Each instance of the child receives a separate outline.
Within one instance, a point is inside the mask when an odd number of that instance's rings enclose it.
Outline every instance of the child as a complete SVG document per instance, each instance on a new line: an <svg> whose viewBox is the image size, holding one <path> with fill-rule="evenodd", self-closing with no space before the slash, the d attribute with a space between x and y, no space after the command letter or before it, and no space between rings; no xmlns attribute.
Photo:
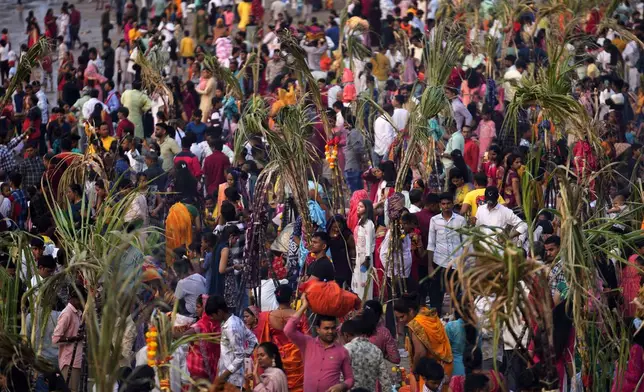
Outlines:
<svg viewBox="0 0 644 392"><path fill-rule="evenodd" d="M216 202L214 198L209 194L205 199L204 222L205 229L211 233L217 225L217 217L215 213Z"/></svg>
<svg viewBox="0 0 644 392"><path fill-rule="evenodd" d="M612 200L612 206L607 212L610 219L615 219L627 210L626 199L625 195L619 192Z"/></svg>
<svg viewBox="0 0 644 392"><path fill-rule="evenodd" d="M45 91L49 91L47 86L49 85L52 92L53 90L53 67L51 55L47 54L42 59L41 63L43 71L42 80L42 84Z"/></svg>

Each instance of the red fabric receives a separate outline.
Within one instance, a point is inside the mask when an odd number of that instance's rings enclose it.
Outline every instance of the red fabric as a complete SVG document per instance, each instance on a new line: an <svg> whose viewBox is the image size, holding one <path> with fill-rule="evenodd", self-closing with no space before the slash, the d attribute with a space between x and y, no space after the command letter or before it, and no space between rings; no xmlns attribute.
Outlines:
<svg viewBox="0 0 644 392"><path fill-rule="evenodd" d="M601 18L601 14L599 10L595 8L591 10L585 29L586 34L594 36L597 32L597 27L600 22Z"/></svg>
<svg viewBox="0 0 644 392"><path fill-rule="evenodd" d="M464 148L463 157L467 166L471 169L472 173L477 173L478 162L479 158L479 144L475 141L470 138L465 140Z"/></svg>
<svg viewBox="0 0 644 392"><path fill-rule="evenodd" d="M174 159L175 166L177 163L182 161L186 163L191 174L197 179L201 178L202 172L200 164L198 159L195 155L191 153L189 149L184 148Z"/></svg>
<svg viewBox="0 0 644 392"><path fill-rule="evenodd" d="M40 129L41 123L41 118L39 118L35 121L32 122L29 118L24 118L22 130L26 130L31 127L33 128L34 132L31 133L28 138L29 141L38 140L40 140L39 139L41 135Z"/></svg>
<svg viewBox="0 0 644 392"><path fill-rule="evenodd" d="M629 257L627 265L623 269L622 274L621 285L623 292L624 303L623 301L624 310L623 308L624 317L634 317L637 307L631 302L637 297L640 287L640 280L637 262L638 254L634 254Z"/></svg>
<svg viewBox="0 0 644 392"><path fill-rule="evenodd" d="M307 299L312 312L315 313L338 317L345 317L350 311L359 309L361 304L360 298L355 294L342 289L335 281L327 282L323 282L313 278L305 283L300 284L300 289L307 294Z"/></svg>
<svg viewBox="0 0 644 392"><path fill-rule="evenodd" d="M369 196L366 190L362 189L363 190L358 190L353 193L350 200L350 208L349 213L347 217L347 225L349 229L352 233L358 224L359 220L357 213L357 207L359 203L363 200L369 199Z"/></svg>
<svg viewBox="0 0 644 392"><path fill-rule="evenodd" d="M640 392L644 391L644 385L640 384L640 379L644 373L644 349L639 344L633 344L630 349L630 357L627 363L627 368L622 373L617 367L616 369L615 376L612 387L611 392Z"/></svg>
<svg viewBox="0 0 644 392"><path fill-rule="evenodd" d="M285 266L284 263L283 256L275 256L273 259L272 263L273 271L275 275L275 278L279 280L284 279L285 279L287 275L287 271Z"/></svg>
<svg viewBox="0 0 644 392"><path fill-rule="evenodd" d="M76 26L80 25L81 21L81 15L79 11L74 8L71 13L70 16L70 25L75 26Z"/></svg>
<svg viewBox="0 0 644 392"><path fill-rule="evenodd" d="M207 191L209 195L213 195L220 185L226 181L225 174L226 170L230 167L230 162L227 156L220 151L215 151L204 160L203 169L204 176L205 174Z"/></svg>
<svg viewBox="0 0 644 392"><path fill-rule="evenodd" d="M206 379L213 381L217 373L217 365L220 354L220 348L219 344L210 342L204 339L200 339L190 344L189 350L186 361L188 370L192 379ZM217 333L221 332L220 323L212 320L204 313L200 319L192 327L198 333Z"/></svg>
<svg viewBox="0 0 644 392"><path fill-rule="evenodd" d="M461 86L462 81L465 77L465 73L462 69L461 67L454 67L452 70L448 79L447 86L455 88L457 88Z"/></svg>
<svg viewBox="0 0 644 392"><path fill-rule="evenodd" d="M131 121L126 118L119 121L117 125L116 134L117 138L121 139L124 135L126 131L133 135L134 133L135 126Z"/></svg>
<svg viewBox="0 0 644 392"><path fill-rule="evenodd" d="M487 376L489 380L490 387L489 392L498 392L502 391L499 381L503 382L503 375L493 370L489 370ZM450 381L449 386L450 391L455 392L464 392L465 376L462 375L458 376L452 376Z"/></svg>

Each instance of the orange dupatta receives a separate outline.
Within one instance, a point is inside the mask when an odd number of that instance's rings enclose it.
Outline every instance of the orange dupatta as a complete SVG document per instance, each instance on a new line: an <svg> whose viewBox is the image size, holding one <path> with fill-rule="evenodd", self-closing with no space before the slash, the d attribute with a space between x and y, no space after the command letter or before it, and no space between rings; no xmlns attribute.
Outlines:
<svg viewBox="0 0 644 392"><path fill-rule="evenodd" d="M166 263L171 266L174 260L174 249L181 246L188 247L192 241L192 217L186 206L182 203L175 203L169 210L166 222Z"/></svg>
<svg viewBox="0 0 644 392"><path fill-rule="evenodd" d="M427 356L436 360L444 367L446 379L452 376L453 364L453 360L451 348L445 329L435 310L421 307L415 318L407 324L408 329L413 333L423 345L427 351ZM413 348L410 337L407 337L405 342L408 353L413 353ZM411 363L412 370L416 364Z"/></svg>
<svg viewBox="0 0 644 392"><path fill-rule="evenodd" d="M288 340L284 337L283 341L275 337L271 336L269 319L270 311L260 312L258 320L258 324L256 328L258 343L272 342L278 346L283 365L283 369L287 377L288 389L291 392L303 392L304 369L302 357L300 351L296 345Z"/></svg>

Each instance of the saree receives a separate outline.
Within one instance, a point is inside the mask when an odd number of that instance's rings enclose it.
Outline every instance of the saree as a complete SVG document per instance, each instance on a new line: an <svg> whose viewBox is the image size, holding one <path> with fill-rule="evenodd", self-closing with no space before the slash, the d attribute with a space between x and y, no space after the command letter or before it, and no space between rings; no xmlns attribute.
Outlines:
<svg viewBox="0 0 644 392"><path fill-rule="evenodd" d="M166 263L171 266L174 259L173 254L175 248L183 246L187 248L192 243L192 215L185 204L181 203L175 203L169 210L166 222Z"/></svg>
<svg viewBox="0 0 644 392"><path fill-rule="evenodd" d="M347 219L347 225L349 229L353 232L357 225L358 225L359 219L357 212L357 208L359 203L363 200L369 199L369 195L366 190L362 189L363 190L358 190L353 193L350 200L350 208L349 213Z"/></svg>
<svg viewBox="0 0 644 392"><path fill-rule="evenodd" d="M189 351L187 355L187 365L190 376L194 379L206 379L213 381L217 373L217 365L220 354L220 349L219 344L214 343L204 339L199 339L190 344ZM192 327L199 334L221 333L220 323L212 321L205 313L202 316Z"/></svg>
<svg viewBox="0 0 644 392"><path fill-rule="evenodd" d="M427 356L436 360L443 366L447 380L451 376L453 368L453 358L450 343L443 325L435 310L425 307L421 307L415 318L407 324L408 331L413 333L423 345L427 351ZM409 358L413 358L413 346L409 335L405 342L406 349L411 354ZM411 363L410 368L414 368L415 364Z"/></svg>
<svg viewBox="0 0 644 392"><path fill-rule="evenodd" d="M282 330L276 329L270 326L269 318L271 311L260 313L258 324L256 328L258 332L257 338L259 343L270 342L276 344L279 349L283 364L283 369L287 376L288 386L288 390L292 392L303 392L304 368L300 351L297 346L288 339ZM303 317L300 328L302 332L306 329L305 323L307 318Z"/></svg>

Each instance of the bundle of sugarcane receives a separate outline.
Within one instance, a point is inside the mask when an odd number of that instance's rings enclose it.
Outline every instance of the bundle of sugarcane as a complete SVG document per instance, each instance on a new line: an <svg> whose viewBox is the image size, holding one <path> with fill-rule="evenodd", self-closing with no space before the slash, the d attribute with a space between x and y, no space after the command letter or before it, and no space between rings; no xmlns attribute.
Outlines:
<svg viewBox="0 0 644 392"><path fill-rule="evenodd" d="M138 52L134 62L141 68L141 81L143 89L147 91L149 95L156 93L161 97L166 105L172 105L173 101L173 95L166 83L162 75L163 69L168 63L169 59L167 53L162 49L161 44L156 44L146 51L141 40L137 41L138 48Z"/></svg>
<svg viewBox="0 0 644 392"><path fill-rule="evenodd" d="M9 84L2 99L0 107L4 107L7 103L11 101L13 93L14 93L18 85L22 85L23 82L29 82L28 78L31 74L32 68L37 65L42 57L49 52L50 48L48 40L43 37L36 42L21 58L17 65L16 74L10 79Z"/></svg>
<svg viewBox="0 0 644 392"><path fill-rule="evenodd" d="M241 89L239 79L231 72L229 68L222 67L218 60L215 56L206 53L203 64L204 69L208 70L216 79L223 82L227 89L226 94L230 94L237 99L243 99L243 92Z"/></svg>

